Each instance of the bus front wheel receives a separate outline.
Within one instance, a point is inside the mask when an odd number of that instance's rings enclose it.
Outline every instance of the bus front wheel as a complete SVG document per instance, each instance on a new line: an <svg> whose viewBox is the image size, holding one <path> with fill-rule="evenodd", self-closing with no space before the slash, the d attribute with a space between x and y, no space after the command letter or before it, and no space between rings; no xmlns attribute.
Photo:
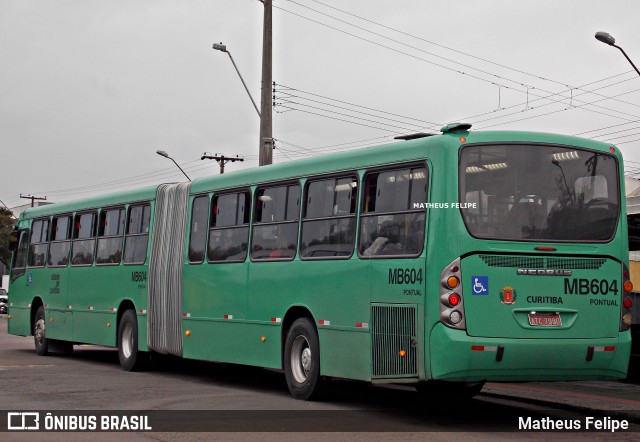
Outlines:
<svg viewBox="0 0 640 442"><path fill-rule="evenodd" d="M44 356L49 354L48 347L49 341L46 336L45 329L46 324L45 317L44 306L41 305L37 310L35 317L33 328L33 332L35 348L37 355Z"/></svg>
<svg viewBox="0 0 640 442"><path fill-rule="evenodd" d="M323 383L320 373L319 339L314 325L309 318L300 318L293 323L287 335L285 346L284 365L286 381L291 394L296 399L304 400L316 398L319 394Z"/></svg>
<svg viewBox="0 0 640 442"><path fill-rule="evenodd" d="M125 311L120 320L118 331L118 354L121 367L126 371L138 371L144 368L146 353L142 352L138 350L138 333L137 318L135 312L130 309Z"/></svg>

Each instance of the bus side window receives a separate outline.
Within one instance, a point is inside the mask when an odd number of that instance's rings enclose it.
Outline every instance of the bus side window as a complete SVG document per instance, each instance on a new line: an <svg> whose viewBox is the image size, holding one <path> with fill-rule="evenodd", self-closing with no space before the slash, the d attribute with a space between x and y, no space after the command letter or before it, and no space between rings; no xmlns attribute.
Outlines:
<svg viewBox="0 0 640 442"><path fill-rule="evenodd" d="M245 262L248 250L249 229L250 195L248 191L214 196L211 214L211 222L208 247L208 262Z"/></svg>
<svg viewBox="0 0 640 442"><path fill-rule="evenodd" d="M18 246L14 255L14 259L11 274L11 282L15 281L19 277L25 273L25 269L27 261L27 257L29 248L29 243L30 231L27 229L23 230L20 230L19 238L18 242Z"/></svg>
<svg viewBox="0 0 640 442"><path fill-rule="evenodd" d="M125 210L122 208L111 208L109 209L103 209L100 214L97 249L96 256L96 264L103 265L115 265L120 264L122 258L123 242L123 237L125 221Z"/></svg>
<svg viewBox="0 0 640 442"><path fill-rule="evenodd" d="M309 181L306 190L300 249L301 258L313 259L348 258L352 255L355 241L357 188L358 180L354 177L345 177Z"/></svg>
<svg viewBox="0 0 640 442"><path fill-rule="evenodd" d="M93 264L95 248L96 224L96 213L94 212L75 214L73 231L72 254L71 266L88 266Z"/></svg>
<svg viewBox="0 0 640 442"><path fill-rule="evenodd" d="M364 187L366 192L361 213L360 224L360 236L359 253L363 258L384 256L407 257L418 256L422 251L424 243L425 223L425 210L420 208L414 208L414 204L426 204L427 190L427 169L423 167L407 168L368 173L365 177Z"/></svg>
<svg viewBox="0 0 640 442"><path fill-rule="evenodd" d="M49 219L41 219L33 222L28 255L28 267L45 267L46 259L48 248L48 233Z"/></svg>
<svg viewBox="0 0 640 442"><path fill-rule="evenodd" d="M49 247L48 262L49 267L64 267L68 265L71 246L71 215L53 217L50 238L51 242Z"/></svg>
<svg viewBox="0 0 640 442"><path fill-rule="evenodd" d="M251 260L290 260L294 258L297 246L300 193L300 185L283 185L257 189L255 196L256 212L252 234Z"/></svg>
<svg viewBox="0 0 640 442"><path fill-rule="evenodd" d="M125 239L124 264L145 264L148 245L148 238L150 222L150 204L144 205L137 205L129 207L129 212Z"/></svg>
<svg viewBox="0 0 640 442"><path fill-rule="evenodd" d="M188 253L189 263L194 264L202 263L204 260L206 241L209 201L209 197L205 195L194 198L192 208L190 234Z"/></svg>

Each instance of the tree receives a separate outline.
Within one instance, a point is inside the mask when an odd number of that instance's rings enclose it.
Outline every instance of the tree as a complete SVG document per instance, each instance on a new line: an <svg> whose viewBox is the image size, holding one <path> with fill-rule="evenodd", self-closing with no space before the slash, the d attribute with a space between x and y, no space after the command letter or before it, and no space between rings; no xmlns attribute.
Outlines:
<svg viewBox="0 0 640 442"><path fill-rule="evenodd" d="M9 250L9 236L13 228L15 221L10 210L4 208L0 208L0 261L8 268L10 264L11 253Z"/></svg>

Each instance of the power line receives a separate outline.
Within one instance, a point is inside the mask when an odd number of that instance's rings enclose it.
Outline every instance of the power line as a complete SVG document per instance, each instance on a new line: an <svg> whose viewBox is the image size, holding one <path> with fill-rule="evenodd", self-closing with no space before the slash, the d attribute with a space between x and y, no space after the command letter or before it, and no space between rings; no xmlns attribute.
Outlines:
<svg viewBox="0 0 640 442"><path fill-rule="evenodd" d="M470 66L454 62L462 66L469 67L478 71L525 86L528 89L524 90L516 88L512 88L503 84L493 81L446 66L434 62L368 39L335 27L285 9L278 7L276 8L290 14L353 37L379 46L410 57L483 81L508 89L516 90L542 99L550 100L556 96L560 96L561 100L551 100L561 105L563 100L575 100L583 106L591 106L603 109L609 112L619 113L638 118L637 116L601 106L588 102L576 99L577 97L566 96L567 91L557 92L553 92L538 88L542 92L549 94L545 96L534 93L534 87L528 87L524 83L474 68ZM429 52L423 50L389 38L380 34L345 21L292 1L295 4L351 26L381 37L429 54ZM616 118L618 117L591 109L586 109L591 112L598 113ZM572 91L581 87L574 88L564 83L556 82L568 88ZM600 94L595 94L608 99L614 99ZM582 94L587 93L594 93L593 90ZM445 58L441 57L434 54L435 57ZM496 116L494 119L501 118Z"/></svg>
<svg viewBox="0 0 640 442"><path fill-rule="evenodd" d="M89 193L97 193L119 189L138 187L146 183L150 184L156 184L163 181L162 178L179 175L173 168L168 168L157 171L103 183L49 191L37 192L38 193L45 193L50 197L53 195L58 197L84 194ZM209 165L202 165L198 159L185 164L190 164L196 162L197 166L184 167L186 171L195 172L209 169ZM257 162L257 155L249 155L244 158L251 162ZM6 200L10 202L16 201L18 197Z"/></svg>
<svg viewBox="0 0 640 442"><path fill-rule="evenodd" d="M394 117L398 117L414 121L420 123L424 123L435 126L441 127L443 123L435 123L427 120L401 115L353 103L342 100L321 95L284 85L278 83L279 88L276 87L275 92L280 94L280 100L283 96L287 98L298 98L317 103L324 103L320 101L311 99L290 93L289 91L294 91L304 95L308 95L326 100L332 101L349 106L359 108ZM394 122L405 123L401 121L393 118L375 116L377 117L386 119ZM331 105L331 106L342 109L348 109L348 108L335 105ZM374 116L374 114L364 112L360 112L365 115Z"/></svg>
<svg viewBox="0 0 640 442"><path fill-rule="evenodd" d="M347 113L328 110L328 109L320 107L297 102L293 101L284 101L277 105L292 108L291 106L300 106L316 110L330 112L333 114L356 119L374 124L378 124L383 125L387 127L396 129L400 129L404 131L416 131L415 127L411 127L401 126L394 124L383 122L378 121L373 119L362 117L352 115ZM362 114L365 115L371 115L369 114Z"/></svg>
<svg viewBox="0 0 640 442"><path fill-rule="evenodd" d="M499 85L499 83L457 69L434 62L406 52L402 51L372 40L363 37L335 27L304 16L280 7L274 6L277 9L287 13L312 22L336 31L384 48L400 54L440 67L444 69L458 73L462 75L465 75L490 84ZM515 89L505 85L500 85L503 87L509 89ZM520 92L527 92L524 90L520 90ZM470 68L476 70L478 69L472 68Z"/></svg>
<svg viewBox="0 0 640 442"><path fill-rule="evenodd" d="M598 131L612 128L635 123L640 123L640 119L636 121L630 122L626 122L618 124L607 126L601 128L583 132L575 134L574 135L578 136L586 134L593 132L598 132Z"/></svg>
<svg viewBox="0 0 640 442"><path fill-rule="evenodd" d="M354 124L361 126L383 131L392 132L387 128L381 127L349 120L343 118L339 118L332 115L327 115L303 109L284 105L278 106L288 110L293 110L301 112L308 114L322 117L338 121Z"/></svg>
<svg viewBox="0 0 640 442"><path fill-rule="evenodd" d="M424 59L370 40L365 38L317 21L281 8L279 9L302 18L329 28L394 51L462 74L509 89L516 90L525 93L530 93L530 90L535 88L520 81L512 79L443 57L438 55L370 30L341 19L322 12L294 1L288 0L292 3L309 10L347 25L390 41L410 48L418 51L479 72L494 77L511 82L526 88L525 91L476 76L469 74L465 72ZM434 43L389 27L377 23L353 14L328 6L329 7L360 19L411 37L433 44ZM578 89L565 83L544 78L534 74L525 73L528 75L564 86L571 90ZM560 95L564 98L571 98L564 96L565 91L557 93L539 89L544 92L556 95ZM502 65L501 65L500 66L522 73L525 72ZM605 96L592 92L588 92L603 97ZM479 58L466 53L462 53L475 58ZM323 2L316 2L326 6Z"/></svg>
<svg viewBox="0 0 640 442"><path fill-rule="evenodd" d="M531 76L535 78L565 86L569 86L565 83L561 82L535 74L518 69L502 64L462 51L432 41L380 23L347 11L322 2L318 0L311 0L324 6L350 16L400 34L451 51L464 56L473 58L489 64L492 64L524 75Z"/></svg>

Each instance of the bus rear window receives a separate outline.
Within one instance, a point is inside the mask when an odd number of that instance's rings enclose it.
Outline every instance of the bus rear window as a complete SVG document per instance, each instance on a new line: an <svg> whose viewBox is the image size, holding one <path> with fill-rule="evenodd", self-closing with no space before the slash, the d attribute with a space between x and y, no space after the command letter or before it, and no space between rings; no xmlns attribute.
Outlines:
<svg viewBox="0 0 640 442"><path fill-rule="evenodd" d="M609 242L614 236L620 211L620 200L618 166L614 156L602 153L558 146L513 144L509 145L469 145L461 151L459 168L460 194L461 210L466 227L472 235L479 238L512 240Z"/></svg>

